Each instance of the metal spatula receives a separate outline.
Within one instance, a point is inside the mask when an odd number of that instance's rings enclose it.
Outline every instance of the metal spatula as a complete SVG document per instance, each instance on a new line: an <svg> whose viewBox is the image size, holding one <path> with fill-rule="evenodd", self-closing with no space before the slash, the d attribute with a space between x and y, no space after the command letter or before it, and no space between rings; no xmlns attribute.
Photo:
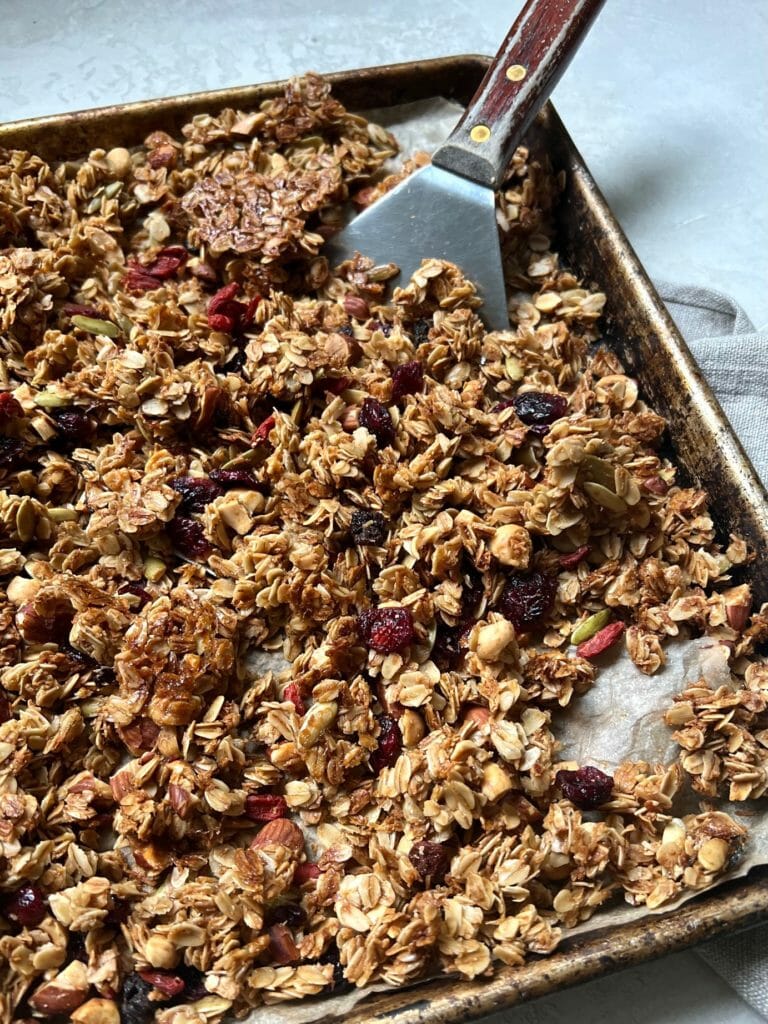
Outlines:
<svg viewBox="0 0 768 1024"><path fill-rule="evenodd" d="M529 0L513 25L473 99L449 138L433 155L431 164L416 172L362 213L327 244L325 252L334 264L359 252L379 263L395 262L400 268L400 281L406 281L424 258L435 257L455 262L476 286L484 302L480 313L490 329L505 329L509 323L495 215L494 190L499 188L510 160L527 127L550 94L602 6L604 0Z"/></svg>

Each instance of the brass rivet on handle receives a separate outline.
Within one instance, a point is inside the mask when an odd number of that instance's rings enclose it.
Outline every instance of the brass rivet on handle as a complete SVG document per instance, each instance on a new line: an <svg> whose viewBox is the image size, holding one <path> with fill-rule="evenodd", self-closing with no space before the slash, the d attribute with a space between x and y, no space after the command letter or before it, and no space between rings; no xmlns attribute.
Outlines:
<svg viewBox="0 0 768 1024"><path fill-rule="evenodd" d="M470 130L470 138L475 142L479 143L487 141L491 136L491 131L486 124L477 124Z"/></svg>
<svg viewBox="0 0 768 1024"><path fill-rule="evenodd" d="M506 69L506 77L511 81L515 82L522 81L526 76L527 70L523 65L515 64Z"/></svg>

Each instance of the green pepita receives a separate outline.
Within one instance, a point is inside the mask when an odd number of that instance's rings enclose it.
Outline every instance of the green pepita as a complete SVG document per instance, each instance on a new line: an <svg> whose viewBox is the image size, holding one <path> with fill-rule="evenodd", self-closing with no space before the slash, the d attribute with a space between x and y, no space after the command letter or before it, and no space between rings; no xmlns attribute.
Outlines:
<svg viewBox="0 0 768 1024"><path fill-rule="evenodd" d="M47 389L40 392L34 397L34 401L37 406L44 408L61 408L70 405L71 401L69 397L61 395L54 391Z"/></svg>
<svg viewBox="0 0 768 1024"><path fill-rule="evenodd" d="M573 630L570 639L571 644L577 645L592 637L601 629L608 624L611 618L611 613L609 609L604 609L590 616Z"/></svg>
<svg viewBox="0 0 768 1024"><path fill-rule="evenodd" d="M505 358L505 370L507 378L514 382L518 382L524 378L524 368L519 358L510 355Z"/></svg>
<svg viewBox="0 0 768 1024"><path fill-rule="evenodd" d="M104 335L111 338L117 337L120 333L120 329L117 325L110 321L92 318L86 316L76 315L71 318L72 325L91 334Z"/></svg>
<svg viewBox="0 0 768 1024"><path fill-rule="evenodd" d="M615 481L614 468L612 464L606 460L598 457L586 454L581 463L581 468L583 476L588 480L602 485L610 490L615 491Z"/></svg>
<svg viewBox="0 0 768 1024"><path fill-rule="evenodd" d="M598 505L603 508L616 513L625 513L627 510L627 505L622 498L621 498L612 491L598 483L588 481L584 483L583 487L586 494Z"/></svg>
<svg viewBox="0 0 768 1024"><path fill-rule="evenodd" d="M59 522L76 521L80 514L77 509L64 507L54 507L47 510L48 517L54 522Z"/></svg>
<svg viewBox="0 0 768 1024"><path fill-rule="evenodd" d="M107 199L113 198L119 194L123 187L123 183L119 181L113 181L104 188L104 194Z"/></svg>

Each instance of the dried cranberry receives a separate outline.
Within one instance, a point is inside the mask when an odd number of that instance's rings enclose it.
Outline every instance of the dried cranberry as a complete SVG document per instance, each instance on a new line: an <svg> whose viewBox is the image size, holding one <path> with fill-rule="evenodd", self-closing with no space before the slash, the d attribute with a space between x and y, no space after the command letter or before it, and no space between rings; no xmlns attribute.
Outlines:
<svg viewBox="0 0 768 1024"><path fill-rule="evenodd" d="M202 512L208 504L224 493L222 487L215 481L208 477L198 477L186 476L176 478L170 481L171 487L183 497L178 508L184 513Z"/></svg>
<svg viewBox="0 0 768 1024"><path fill-rule="evenodd" d="M394 766L402 750L402 735L397 721L392 716L385 714L378 717L379 730L378 747L370 755L369 762L372 769L377 774L385 768Z"/></svg>
<svg viewBox="0 0 768 1024"><path fill-rule="evenodd" d="M142 969L137 972L141 979L159 991L168 999L172 999L178 997L185 990L185 983L183 979L177 975L167 971L151 968L149 969Z"/></svg>
<svg viewBox="0 0 768 1024"><path fill-rule="evenodd" d="M583 561L591 551L591 547L587 544L578 548L572 553L561 555L559 559L559 565L565 569L570 569L575 567Z"/></svg>
<svg viewBox="0 0 768 1024"><path fill-rule="evenodd" d="M307 921L307 916L306 912L300 904L294 903L275 904L267 909L264 916L264 926L267 928L275 924L286 924L291 928L298 929L303 928Z"/></svg>
<svg viewBox="0 0 768 1024"><path fill-rule="evenodd" d="M507 575L507 582L500 599L499 609L513 624L520 631L540 627L553 606L558 583L557 578L535 570L529 573L514 572Z"/></svg>
<svg viewBox="0 0 768 1024"><path fill-rule="evenodd" d="M0 426L6 425L12 421L23 416L23 408L16 398L8 392L2 392L0 395Z"/></svg>
<svg viewBox="0 0 768 1024"><path fill-rule="evenodd" d="M385 518L379 511L356 509L352 513L350 525L350 533L354 542L359 545L381 545L387 537L387 526Z"/></svg>
<svg viewBox="0 0 768 1024"><path fill-rule="evenodd" d="M7 898L3 904L3 912L6 917L24 928L33 928L40 924L46 916L48 912L47 902L42 890L34 884L24 884Z"/></svg>
<svg viewBox="0 0 768 1024"><path fill-rule="evenodd" d="M149 1000L149 995L153 990L153 986L146 982L137 974L131 974L125 978L121 995L119 1011L121 1024L150 1024L154 1019L158 1003Z"/></svg>
<svg viewBox="0 0 768 1024"><path fill-rule="evenodd" d="M401 607L370 608L358 616L358 625L361 637L370 648L381 653L392 653L398 651L413 641L415 636L412 614L410 609Z"/></svg>
<svg viewBox="0 0 768 1024"><path fill-rule="evenodd" d="M202 524L194 519L181 515L177 515L168 525L168 531L173 544L183 556L190 559L207 557L211 552L211 546L206 538Z"/></svg>
<svg viewBox="0 0 768 1024"><path fill-rule="evenodd" d="M128 581L120 586L118 590L118 594L129 594L139 599L139 611L151 600L151 596L148 591L135 581Z"/></svg>
<svg viewBox="0 0 768 1024"><path fill-rule="evenodd" d="M342 394L348 388L353 380L349 377L343 376L338 378L326 378L320 382L322 390L335 396Z"/></svg>
<svg viewBox="0 0 768 1024"><path fill-rule="evenodd" d="M317 879L321 873L319 865L313 862L305 862L297 865L293 878L293 884L300 887L307 882Z"/></svg>
<svg viewBox="0 0 768 1024"><path fill-rule="evenodd" d="M123 286L126 291L132 294L141 294L161 287L162 281L158 278L150 274L135 260L129 260L127 273L123 279Z"/></svg>
<svg viewBox="0 0 768 1024"><path fill-rule="evenodd" d="M217 291L209 302L207 311L208 315L208 324L211 329L228 333L232 333L241 330L251 322L260 301L260 296L255 296L247 303L234 299L241 286L236 282L232 282Z"/></svg>
<svg viewBox="0 0 768 1024"><path fill-rule="evenodd" d="M422 840L414 844L409 854L409 858L426 888L442 882L450 866L451 854L447 845L428 840Z"/></svg>
<svg viewBox="0 0 768 1024"><path fill-rule="evenodd" d="M577 655L587 659L595 657L603 653L615 644L624 632L625 626L623 622L618 621L611 623L600 630L593 636L577 646Z"/></svg>
<svg viewBox="0 0 768 1024"><path fill-rule="evenodd" d="M286 801L281 795L265 794L250 794L246 796L245 813L249 819L259 822L266 822L288 816L288 806Z"/></svg>
<svg viewBox="0 0 768 1024"><path fill-rule="evenodd" d="M158 279L162 280L172 277L186 262L189 256L188 251L182 246L175 245L161 249L154 260L149 264L143 267L144 272Z"/></svg>
<svg viewBox="0 0 768 1024"><path fill-rule="evenodd" d="M55 424L58 435L67 442L74 443L84 443L91 439L96 429L96 423L84 410L71 408L51 409L50 415Z"/></svg>
<svg viewBox="0 0 768 1024"><path fill-rule="evenodd" d="M211 480L224 489L234 488L256 490L262 490L264 486L258 481L250 470L246 469L213 469L209 475Z"/></svg>
<svg viewBox="0 0 768 1024"><path fill-rule="evenodd" d="M0 469L16 469L23 465L26 460L27 452L27 447L24 442L19 439L0 436Z"/></svg>
<svg viewBox="0 0 768 1024"><path fill-rule="evenodd" d="M516 395L511 402L519 419L531 428L533 433L543 435L547 433L549 425L566 414L567 410L567 400L564 396L542 392L530 391Z"/></svg>
<svg viewBox="0 0 768 1024"><path fill-rule="evenodd" d="M255 445L268 443L268 436L270 432L275 425L276 420L274 415L270 415L258 426L252 437L252 444Z"/></svg>
<svg viewBox="0 0 768 1024"><path fill-rule="evenodd" d="M303 716L306 712L306 707L303 700L302 695L298 686L294 681L286 685L284 692L284 699L292 703L298 715Z"/></svg>
<svg viewBox="0 0 768 1024"><path fill-rule="evenodd" d="M423 390L424 382L424 370L422 365L417 359L395 367L392 377L392 401L397 402L407 395L419 393Z"/></svg>
<svg viewBox="0 0 768 1024"><path fill-rule="evenodd" d="M411 326L410 331L413 343L417 347L428 340L429 332L433 325L432 317L417 319Z"/></svg>
<svg viewBox="0 0 768 1024"><path fill-rule="evenodd" d="M359 423L375 436L378 447L382 448L393 444L395 437L395 430L390 413L386 407L376 399L369 397L363 401L359 416Z"/></svg>
<svg viewBox="0 0 768 1024"><path fill-rule="evenodd" d="M580 808L586 810L594 809L607 801L611 798L614 779L594 766L584 766L575 771L565 770L558 771L555 778L555 782L561 789L564 797Z"/></svg>

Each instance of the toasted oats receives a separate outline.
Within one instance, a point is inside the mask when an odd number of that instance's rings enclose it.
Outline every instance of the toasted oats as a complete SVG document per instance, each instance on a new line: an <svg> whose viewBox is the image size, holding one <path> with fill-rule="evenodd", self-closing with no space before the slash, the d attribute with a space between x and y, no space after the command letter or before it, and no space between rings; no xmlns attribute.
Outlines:
<svg viewBox="0 0 768 1024"><path fill-rule="evenodd" d="M754 610L748 585L732 585L730 570L752 558L744 540L717 543L704 492L676 485L674 466L658 452L664 426L611 351L591 348L606 297L561 268L551 240L560 179L520 146L497 204L514 320L507 331L485 332L475 286L452 264L430 258L387 299L385 288L398 269L360 256L330 268L321 248L348 198L367 206L428 158L418 154L393 176L375 176L397 147L388 132L343 109L319 76L308 75L255 111L197 115L178 138L154 131L139 149L94 150L86 160L51 165L28 153L0 151L0 320L6 388L22 413L3 426L0 575L10 577L0 604L0 885L19 924L0 938L0 1008L9 1020L27 996L38 1013L69 1012L76 1021L115 1024L127 999L134 1021L204 1024L263 1005L331 991L336 982L409 984L436 966L471 979L555 949L562 933L617 897L649 909L712 884L740 855L745 831L719 810L676 817L676 799L686 772L700 794L742 800L768 793L768 668L751 656L768 635L768 609ZM625 623L628 655L647 674L663 665L665 639L693 629L726 647L743 678L718 687L690 685L665 716L681 749L679 765L626 761L615 770L611 799L588 817L557 794L552 709L569 707L595 683L600 666L569 649L608 622ZM510 572L556 578L550 600L513 625L499 606ZM408 639L367 650L357 617L368 608L398 608ZM541 431L520 420L510 400L520 391L557 395L567 412ZM424 388L392 401L395 368L420 363ZM385 440L360 422L370 397L390 416ZM370 544L353 536L354 513L370 516L378 528ZM184 996L171 1008L152 996L148 979ZM73 955L70 935L83 939L82 961ZM28 922L12 906L22 889Z"/></svg>

